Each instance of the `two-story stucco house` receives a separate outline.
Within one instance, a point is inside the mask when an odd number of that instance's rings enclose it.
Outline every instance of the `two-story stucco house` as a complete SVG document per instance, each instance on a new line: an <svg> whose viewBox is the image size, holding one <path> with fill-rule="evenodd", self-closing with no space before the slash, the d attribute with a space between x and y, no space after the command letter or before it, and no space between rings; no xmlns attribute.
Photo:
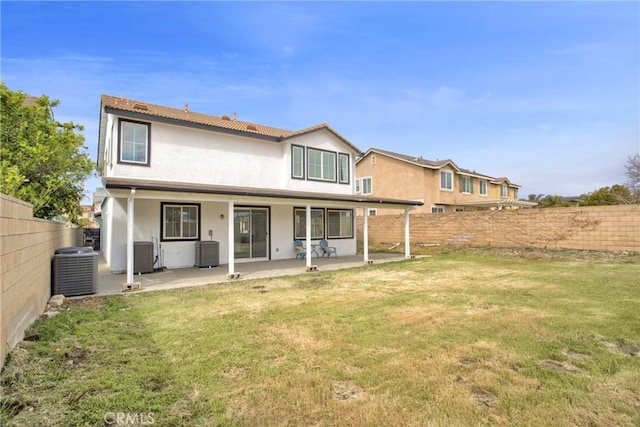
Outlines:
<svg viewBox="0 0 640 427"><path fill-rule="evenodd" d="M424 204L413 212L423 213L438 213L472 209L495 209L532 207L537 204L518 200L518 186L506 178L497 178L458 167L451 159L434 161L378 149L372 148L356 161L356 193L371 196L421 200ZM377 214L375 208L368 214ZM393 211L385 211L385 213L398 213Z"/></svg>
<svg viewBox="0 0 640 427"><path fill-rule="evenodd" d="M220 264L228 264L229 274L235 276L235 262L295 258L294 240L303 240L309 249L321 239L327 239L340 255L356 255L355 209L388 208L406 210L406 231L408 235L408 211L420 205L419 201L382 198L355 194L355 161L361 150L327 125L322 123L296 132L242 121L226 116L214 116L173 108L103 94L101 100L98 157L99 169L107 195L102 204L102 247L105 258L112 271L126 271L128 284L132 282L134 241L156 242L161 251L164 267L171 268L194 266L197 241L219 241ZM307 255L307 267L312 260Z"/></svg>

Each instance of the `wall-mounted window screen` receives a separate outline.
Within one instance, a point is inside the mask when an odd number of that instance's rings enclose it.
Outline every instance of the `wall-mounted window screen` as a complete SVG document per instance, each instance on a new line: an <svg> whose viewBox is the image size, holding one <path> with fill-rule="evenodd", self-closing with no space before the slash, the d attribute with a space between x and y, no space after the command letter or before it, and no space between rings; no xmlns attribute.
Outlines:
<svg viewBox="0 0 640 427"><path fill-rule="evenodd" d="M362 194L367 195L373 194L372 193L372 177L368 177L366 178L362 178L362 184L361 191L362 189Z"/></svg>
<svg viewBox="0 0 640 427"><path fill-rule="evenodd" d="M149 124L120 120L120 162L143 164L148 164L149 132L150 128Z"/></svg>
<svg viewBox="0 0 640 427"><path fill-rule="evenodd" d="M468 193L472 194L473 192L473 180L471 177L465 176L460 176L460 192L464 193Z"/></svg>
<svg viewBox="0 0 640 427"><path fill-rule="evenodd" d="M324 209L311 209L311 239L320 239L324 238ZM306 239L306 209L302 208L296 208L294 211L294 231L295 239Z"/></svg>
<svg viewBox="0 0 640 427"><path fill-rule="evenodd" d="M452 172L448 171L441 171L440 174L440 189L445 190L452 190L453 188L453 176Z"/></svg>
<svg viewBox="0 0 640 427"><path fill-rule="evenodd" d="M311 179L331 181L336 181L336 153L323 151L312 149L308 149L308 178Z"/></svg>
<svg viewBox="0 0 640 427"><path fill-rule="evenodd" d="M339 182L342 183L347 184L350 182L349 171L349 154L340 153L338 154L339 164Z"/></svg>
<svg viewBox="0 0 640 427"><path fill-rule="evenodd" d="M199 205L185 205L163 204L162 207L163 211L162 236L164 240L193 240L199 238Z"/></svg>
<svg viewBox="0 0 640 427"><path fill-rule="evenodd" d="M487 184L486 180L480 180L479 183L479 194L483 196L486 196L487 194Z"/></svg>
<svg viewBox="0 0 640 427"><path fill-rule="evenodd" d="M328 228L328 238L353 238L353 210L333 210L329 209L327 212Z"/></svg>
<svg viewBox="0 0 640 427"><path fill-rule="evenodd" d="M304 148L299 146L292 145L292 177L297 178L304 179Z"/></svg>

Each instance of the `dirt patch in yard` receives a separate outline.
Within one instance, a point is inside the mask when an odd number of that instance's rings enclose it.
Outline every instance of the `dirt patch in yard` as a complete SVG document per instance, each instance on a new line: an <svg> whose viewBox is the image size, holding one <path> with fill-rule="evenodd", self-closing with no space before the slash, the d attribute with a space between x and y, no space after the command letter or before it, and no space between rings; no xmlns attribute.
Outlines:
<svg viewBox="0 0 640 427"><path fill-rule="evenodd" d="M478 387L472 387L471 394L474 400L479 406L483 406L492 407L496 405L497 398L494 394L488 391Z"/></svg>
<svg viewBox="0 0 640 427"><path fill-rule="evenodd" d="M627 343L603 341L603 339L602 344L608 349L615 352L619 352L629 356L635 357L640 356L640 345L626 344Z"/></svg>
<svg viewBox="0 0 640 427"><path fill-rule="evenodd" d="M545 368L552 369L557 371L574 373L581 371L578 367L568 362L561 362L549 359L539 361L539 365Z"/></svg>
<svg viewBox="0 0 640 427"><path fill-rule="evenodd" d="M363 389L358 386L352 381L334 381L332 385L332 394L333 398L338 400L345 401L357 399L361 399L363 397L364 393Z"/></svg>

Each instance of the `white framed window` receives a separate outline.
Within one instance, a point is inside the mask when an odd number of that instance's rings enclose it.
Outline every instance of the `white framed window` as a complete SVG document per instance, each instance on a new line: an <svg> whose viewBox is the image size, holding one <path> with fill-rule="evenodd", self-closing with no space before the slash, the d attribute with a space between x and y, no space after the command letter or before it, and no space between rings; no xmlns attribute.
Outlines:
<svg viewBox="0 0 640 427"><path fill-rule="evenodd" d="M336 153L334 152L313 149L309 148L307 152L308 179L315 180L331 181L336 182Z"/></svg>
<svg viewBox="0 0 640 427"><path fill-rule="evenodd" d="M500 191L500 195L503 199L504 198L508 197L508 188L506 184L501 184Z"/></svg>
<svg viewBox="0 0 640 427"><path fill-rule="evenodd" d="M347 210L327 209L327 218L328 238L332 239L347 238L353 238L353 210Z"/></svg>
<svg viewBox="0 0 640 427"><path fill-rule="evenodd" d="M338 170L339 174L338 182L344 184L349 184L350 180L349 155L345 153L338 153L339 168Z"/></svg>
<svg viewBox="0 0 640 427"><path fill-rule="evenodd" d="M453 189L453 173L450 171L440 171L440 189L443 190L452 191Z"/></svg>
<svg viewBox="0 0 640 427"><path fill-rule="evenodd" d="M325 213L324 209L311 208L311 239L323 239L325 235L324 230L325 219L324 217ZM298 240L302 240L306 239L306 208L294 208L294 239Z"/></svg>
<svg viewBox="0 0 640 427"><path fill-rule="evenodd" d="M295 179L304 179L305 175L304 172L304 147L295 145L291 145L292 164L291 168L292 172L291 177Z"/></svg>
<svg viewBox="0 0 640 427"><path fill-rule="evenodd" d="M369 208L368 211L368 216L377 216L377 209L375 208Z"/></svg>
<svg viewBox="0 0 640 427"><path fill-rule="evenodd" d="M365 177L360 180L362 180L361 191L363 195L370 195L373 193L372 184L372 177Z"/></svg>
<svg viewBox="0 0 640 427"><path fill-rule="evenodd" d="M445 209L443 205L432 205L431 208L431 212L432 214L439 213L444 213L445 211Z"/></svg>
<svg viewBox="0 0 640 427"><path fill-rule="evenodd" d="M355 182L355 190L356 194L360 194L361 192L361 187L362 179L356 179Z"/></svg>
<svg viewBox="0 0 640 427"><path fill-rule="evenodd" d="M514 199L518 199L518 189L516 188L515 187L513 191L514 195Z"/></svg>
<svg viewBox="0 0 640 427"><path fill-rule="evenodd" d="M460 178L459 182L460 192L463 193L473 194L473 179L470 177L461 175Z"/></svg>
<svg viewBox="0 0 640 427"><path fill-rule="evenodd" d="M487 196L487 181L485 180L480 180L479 183L479 195L483 196Z"/></svg>
<svg viewBox="0 0 640 427"><path fill-rule="evenodd" d="M199 240L200 234L200 204L175 204L162 202L161 207L162 221L161 219L162 236L162 240Z"/></svg>
<svg viewBox="0 0 640 427"><path fill-rule="evenodd" d="M118 163L128 163L142 165L149 165L150 139L150 124L148 123L119 119L119 154Z"/></svg>

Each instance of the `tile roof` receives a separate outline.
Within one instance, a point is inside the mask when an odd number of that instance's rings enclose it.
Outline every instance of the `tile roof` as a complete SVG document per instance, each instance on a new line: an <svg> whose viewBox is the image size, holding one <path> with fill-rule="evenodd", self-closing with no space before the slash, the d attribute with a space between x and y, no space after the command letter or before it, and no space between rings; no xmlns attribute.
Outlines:
<svg viewBox="0 0 640 427"><path fill-rule="evenodd" d="M180 120L185 122L215 127L273 138L278 141L297 137L309 133L321 130L326 130L333 134L359 154L361 150L327 124L323 123L299 130L292 131L239 120L226 116L216 116L190 111L187 103L183 109L174 108L103 94L101 98L102 109L109 108L168 119Z"/></svg>
<svg viewBox="0 0 640 427"><path fill-rule="evenodd" d="M458 169L454 162L449 159L433 161L424 159L420 156L421 157L410 156L376 148L372 148L368 151L373 151L399 159L405 161L428 167L435 168L439 168L447 164L452 164Z"/></svg>
<svg viewBox="0 0 640 427"><path fill-rule="evenodd" d="M108 107L119 110L138 113L153 116L178 120L193 123L228 129L238 131L257 134L271 137L280 138L286 137L294 134L291 131L244 121L233 119L227 116L214 116L191 111L186 104L184 109L174 108L118 97L103 94L101 98L102 108Z"/></svg>
<svg viewBox="0 0 640 427"><path fill-rule="evenodd" d="M488 175L479 173L475 171L458 167L451 159L439 160L435 161L423 159L420 155L420 157L410 156L376 148L371 148L366 152L376 152L402 161L433 169L438 169L448 164L452 166L457 172L463 175L469 175L483 179L491 180L491 182L500 184L506 181L511 187L520 187L516 184L512 184L507 178L495 178Z"/></svg>

